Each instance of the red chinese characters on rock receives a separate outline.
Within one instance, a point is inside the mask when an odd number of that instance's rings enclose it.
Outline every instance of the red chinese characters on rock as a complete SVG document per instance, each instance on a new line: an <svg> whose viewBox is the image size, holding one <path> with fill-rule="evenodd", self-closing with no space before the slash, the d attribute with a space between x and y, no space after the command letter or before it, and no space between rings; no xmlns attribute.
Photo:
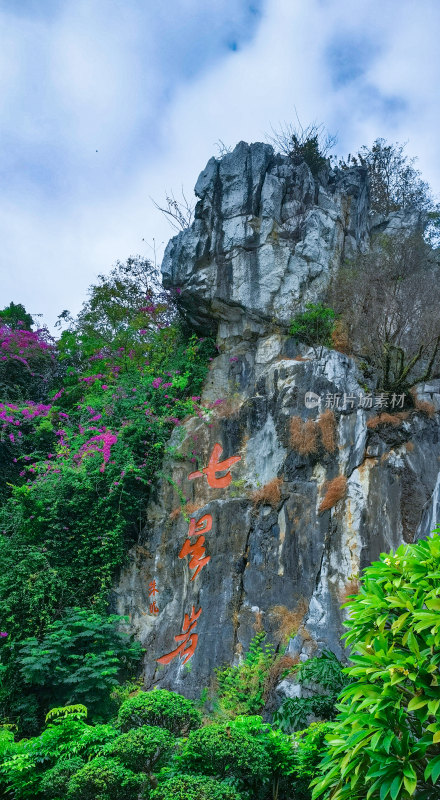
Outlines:
<svg viewBox="0 0 440 800"><path fill-rule="evenodd" d="M150 598L152 597L153 599L149 607L150 614L159 614L159 609L157 605L155 598L154 600L156 594L158 594L158 591L155 579L149 583L149 591L148 593Z"/></svg>
<svg viewBox="0 0 440 800"><path fill-rule="evenodd" d="M201 471L196 471L189 474L188 479L192 480L196 478L201 477L206 474L208 485L212 488L226 488L230 483L232 479L229 469L233 464L241 460L241 456L233 456L219 463L219 459L223 451L222 445L215 443L213 450L207 466ZM228 470L227 475L216 478L216 473L225 471Z"/></svg>
<svg viewBox="0 0 440 800"><path fill-rule="evenodd" d="M210 531L212 527L212 515L208 514L201 517L198 521L191 519L189 527L188 536L183 545L179 554L179 558L182 559L187 555L191 555L188 568L196 570L191 578L192 582L201 570L210 560L210 556L205 556L205 549L204 547L205 537L200 534L192 545L191 538L201 531L206 532Z"/></svg>
<svg viewBox="0 0 440 800"><path fill-rule="evenodd" d="M202 569L210 560L210 556L206 556L205 545L205 534L211 531L213 522L211 514L205 514L197 520L194 518L190 520L188 534L179 554L179 560L189 556L189 568L194 571L190 581L193 581ZM229 469L237 462L241 460L241 456L233 456L219 462L223 449L220 443L215 443L207 467L189 474L188 479L192 480L206 475L208 485L212 488L226 488L231 483L232 477ZM185 613L182 633L174 637L178 645L173 651L157 659L157 664L168 665L178 656L182 658L183 665L194 655L199 635L194 632L199 618L202 612L202 607L196 612L193 605L190 617ZM225 472L227 474L217 477L217 473ZM158 613L151 610L152 606L150 604L150 613ZM194 542L190 541L197 536Z"/></svg>
<svg viewBox="0 0 440 800"><path fill-rule="evenodd" d="M169 664L172 660L178 656L183 657L183 664L185 664L193 655L197 645L198 638L198 634L194 633L199 618L202 612L202 607L196 613L193 605L190 617L185 612L184 622L182 628L182 633L174 637L176 642L180 643L176 649L156 660L160 664L165 665Z"/></svg>

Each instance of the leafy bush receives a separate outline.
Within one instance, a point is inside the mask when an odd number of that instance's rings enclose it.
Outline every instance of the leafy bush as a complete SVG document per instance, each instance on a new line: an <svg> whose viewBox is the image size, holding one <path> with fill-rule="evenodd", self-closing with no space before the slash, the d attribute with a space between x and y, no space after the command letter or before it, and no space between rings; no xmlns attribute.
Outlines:
<svg viewBox="0 0 440 800"><path fill-rule="evenodd" d="M145 780L124 767L116 760L97 757L83 767L70 778L67 795L68 800L137 800Z"/></svg>
<svg viewBox="0 0 440 800"><path fill-rule="evenodd" d="M220 710L228 715L255 714L261 710L264 704L265 688L269 673L275 659L275 651L272 644L264 642L266 636L265 632L260 632L253 639L242 663L237 666L229 666L223 669L219 668L215 669L217 684L216 696L215 700Z"/></svg>
<svg viewBox="0 0 440 800"><path fill-rule="evenodd" d="M78 757L59 760L54 767L44 773L40 785L40 791L46 800L58 800L61 796L65 796L70 778L84 766L84 760Z"/></svg>
<svg viewBox="0 0 440 800"><path fill-rule="evenodd" d="M26 685L33 686L43 709L47 710L49 703L57 702L61 705L68 703L84 703L93 715L104 717L108 712L110 691L138 661L142 652L140 644L133 641L116 627L121 618L116 616L105 617L87 610L75 608L68 610L62 619L48 626L46 634L40 642L35 638L27 639L20 645L15 663L20 670Z"/></svg>
<svg viewBox="0 0 440 800"><path fill-rule="evenodd" d="M305 161L309 167L314 177L318 177L319 173L329 164L327 157L336 142L336 137L326 133L324 125L313 122L304 128L298 120L297 126L291 123L281 126L280 131L274 131L270 139L276 149L290 158L294 165L298 165Z"/></svg>
<svg viewBox="0 0 440 800"><path fill-rule="evenodd" d="M299 341L313 347L320 346L332 347L331 335L335 322L336 314L332 309L320 304L306 303L306 311L296 314L290 326L290 334Z"/></svg>
<svg viewBox="0 0 440 800"><path fill-rule="evenodd" d="M321 655L309 659L297 667L295 671L298 682L313 696L287 698L273 715L273 721L282 731L287 732L298 730L305 727L310 716L314 715L320 718L332 719L336 713L336 702L341 689L349 682L343 671L343 666L332 652L325 649Z"/></svg>
<svg viewBox="0 0 440 800"><path fill-rule="evenodd" d="M241 800L241 795L233 788L224 783L209 777L189 775L180 775L164 782L154 791L151 794L151 800Z"/></svg>
<svg viewBox="0 0 440 800"><path fill-rule="evenodd" d="M61 764L72 759L86 760L96 755L111 739L116 737L119 732L110 725L102 725L90 726L81 719L80 707L75 706L70 708L56 709L51 716L53 720L38 737L22 740L16 743L9 741L3 751L0 761L0 787L8 790L16 800L34 800L41 795L43 783L47 780L49 784L62 779L63 770ZM52 774L52 770L59 765L60 769Z"/></svg>
<svg viewBox="0 0 440 800"><path fill-rule="evenodd" d="M118 724L123 731L127 731L132 728L147 726L157 726L166 729L176 736L185 735L191 730L198 728L201 724L201 715L192 701L176 693L161 689L155 689L148 692L141 692L123 703L119 709Z"/></svg>
<svg viewBox="0 0 440 800"><path fill-rule="evenodd" d="M134 772L151 772L160 768L171 754L176 744L175 738L168 730L155 726L144 726L140 728L135 728L113 740L105 749L105 755L112 756Z"/></svg>
<svg viewBox="0 0 440 800"><path fill-rule="evenodd" d="M322 776L316 783L313 798L325 797L337 800L361 798L403 800L413 797L423 800L434 800L440 796L440 688L438 678L440 658L440 535L408 546L402 545L394 554L386 555L365 570L359 594L346 604L351 609L346 640L352 646L351 665L347 672L354 682L343 690L338 708L339 713L328 738L329 748L322 765Z"/></svg>
<svg viewBox="0 0 440 800"><path fill-rule="evenodd" d="M255 789L261 781L268 781L270 774L270 759L263 744L254 736L242 731L227 723L221 724L212 724L191 733L183 747L180 759L183 771L206 774L222 780L233 777L242 786Z"/></svg>
<svg viewBox="0 0 440 800"><path fill-rule="evenodd" d="M304 730L296 732L293 737L293 744L295 771L294 796L296 800L310 800L312 792L310 786L310 782L317 776L319 764L325 752L326 748L324 739L326 735L330 730L330 723L312 723L309 727Z"/></svg>
<svg viewBox="0 0 440 800"><path fill-rule="evenodd" d="M105 615L111 584L143 526L150 495L160 471L170 432L189 414L205 414L199 403L200 390L214 346L210 339L196 337L178 317L172 296L154 283L151 266L137 257L116 266L107 278L100 276L76 322L64 311L60 318L69 325L55 345L44 333L18 327L19 305L4 311L0 334L3 338L3 367L19 389L3 390L3 400L14 397L14 402L0 403L2 434L0 445L0 606L2 610L2 630L8 634L1 642L2 685L0 691L0 716L17 723L20 733L30 736L38 730L48 706L84 698L78 690L77 674L63 674L64 690L55 679L56 695L52 696L49 683L25 682L21 663L23 639L44 639L50 624L63 618L66 609L76 606ZM96 701L89 694L84 700L93 713L104 684L123 677L121 672L111 674L94 658L83 664L88 688L94 668L98 689ZM37 378L45 397L35 396L33 380ZM49 378L57 385L48 393ZM25 326L32 323L23 315Z"/></svg>

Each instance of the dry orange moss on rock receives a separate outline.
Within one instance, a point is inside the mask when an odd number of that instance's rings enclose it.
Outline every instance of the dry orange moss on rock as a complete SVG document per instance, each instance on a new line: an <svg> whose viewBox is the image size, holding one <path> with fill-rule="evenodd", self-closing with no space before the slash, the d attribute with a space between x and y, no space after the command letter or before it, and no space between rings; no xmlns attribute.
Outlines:
<svg viewBox="0 0 440 800"><path fill-rule="evenodd" d="M367 428L371 429L375 429L381 425L388 424L392 425L396 427L400 425L402 421L408 418L409 414L408 412L398 412L394 414L390 414L385 412L379 415L374 416L367 421Z"/></svg>
<svg viewBox="0 0 440 800"><path fill-rule="evenodd" d="M282 478L275 478L263 486L251 495L251 499L255 507L262 503L264 504L271 505L274 509L278 506L281 500L281 487L283 482Z"/></svg>
<svg viewBox="0 0 440 800"><path fill-rule="evenodd" d="M434 404L427 401L416 399L415 402L415 406L416 410L422 413L431 419L435 415L436 411Z"/></svg>
<svg viewBox="0 0 440 800"><path fill-rule="evenodd" d="M324 448L328 452L333 453L336 448L336 420L332 410L328 409L321 414L317 421L310 419L303 421L301 417L297 416L292 417L290 421L290 446L302 455L308 455L312 453L316 453L318 449L318 434L319 434Z"/></svg>
<svg viewBox="0 0 440 800"><path fill-rule="evenodd" d="M292 448L296 450L302 455L308 455L317 452L317 436L316 423L311 419L304 421L298 416L294 416L290 421L290 444Z"/></svg>
<svg viewBox="0 0 440 800"><path fill-rule="evenodd" d="M282 643L289 637L296 634L305 616L307 609L307 603L303 598L298 604L296 609L292 610L282 605L277 605L270 608L268 613L275 623L275 635Z"/></svg>
<svg viewBox="0 0 440 800"><path fill-rule="evenodd" d="M350 355L351 351L351 345L346 324L341 320L337 320L334 325L333 330L331 334L331 338L333 349L345 354Z"/></svg>
<svg viewBox="0 0 440 800"><path fill-rule="evenodd" d="M316 423L320 431L322 443L324 447L328 452L333 453L336 449L336 419L334 413L331 409L328 409L321 414Z"/></svg>
<svg viewBox="0 0 440 800"><path fill-rule="evenodd" d="M319 512L322 512L335 506L337 502L345 496L347 488L347 480L345 476L339 475L326 483L326 493L319 507Z"/></svg>

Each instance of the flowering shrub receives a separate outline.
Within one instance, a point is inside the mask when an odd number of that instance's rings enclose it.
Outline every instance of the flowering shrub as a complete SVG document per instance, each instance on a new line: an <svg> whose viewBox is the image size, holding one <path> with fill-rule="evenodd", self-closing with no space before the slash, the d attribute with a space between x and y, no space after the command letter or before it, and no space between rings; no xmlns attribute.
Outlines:
<svg viewBox="0 0 440 800"><path fill-rule="evenodd" d="M23 687L21 674L17 669L17 648L24 637L43 637L48 624L57 619L66 607L81 606L104 614L112 581L143 524L149 496L161 466L164 449L173 427L189 414L205 415L200 403L200 389L213 348L212 342L185 331L163 304L151 299L138 311L135 306L117 327L118 303L109 298L114 338L105 342L104 302L101 296L101 322L92 330L91 318L79 320L77 330L64 331L56 348L39 332L16 330L8 327L4 350L11 359L20 343L29 365L38 352L53 365L51 376L58 376L43 396L4 396L0 405L0 451L0 494L4 500L0 513L0 627L9 634L7 640L0 639L3 679L0 691L0 713L34 731L38 704L33 702L28 691L26 711L22 704ZM30 374L27 365L17 362L29 380Z"/></svg>

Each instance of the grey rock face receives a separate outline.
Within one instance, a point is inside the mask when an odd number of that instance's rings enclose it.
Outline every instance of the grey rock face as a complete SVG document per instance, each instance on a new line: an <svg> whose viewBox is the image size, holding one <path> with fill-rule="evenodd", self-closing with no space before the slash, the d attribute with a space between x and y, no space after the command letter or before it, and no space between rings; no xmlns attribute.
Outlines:
<svg viewBox="0 0 440 800"><path fill-rule="evenodd" d="M164 686L194 697L211 681L215 667L238 662L258 629L264 628L275 645L282 646L290 634L289 653L302 660L326 646L343 659L341 602L355 590L359 572L382 552L428 534L440 519L439 416L413 411L395 425L366 426L377 411L363 408L364 378L350 357L332 350L301 350L285 332L271 332L272 317L282 326L289 321L293 301L319 300L343 253L367 242L368 212L365 176L359 169L328 177L325 186L316 184L306 166L293 168L266 145L240 145L219 162L212 158L198 180L196 190L200 200L194 225L169 242L163 267L167 284L182 288L182 302L190 317L200 325L218 326L219 355L211 364L201 399L205 407L221 400L205 418L191 417L174 430L170 443L173 454L164 464L156 502L150 506L147 524L113 593L114 610L130 617L130 626L146 649L144 668L145 687ZM189 473L207 466L216 442L224 449L221 458L241 457L230 469L231 483L221 489L209 486L206 475L190 480ZM190 521L208 515L212 517L212 529L190 536L191 545L199 544L199 558L209 558L195 574L194 550L186 555L181 551L190 533ZM440 385L434 381L416 388L420 399L440 410ZM340 491L326 509L328 483L338 478ZM298 689L287 680L277 690L293 695ZM316 406L306 407L305 395L312 391L318 398ZM188 502L185 520L180 503L182 492ZM165 665L161 658L181 648Z"/></svg>
<svg viewBox="0 0 440 800"><path fill-rule="evenodd" d="M261 322L274 321L287 326L294 310L321 299L330 279L344 258L350 256L367 242L367 197L366 170L355 167L343 173L329 173L319 181L314 179L306 163L294 168L288 158L274 154L271 145L258 143L249 145L241 141L233 151L219 160L212 158L196 182L195 192L200 199L196 207L194 224L169 241L163 260L162 269L165 286L182 288L181 302L192 322L204 330L218 320L235 321L244 315Z"/></svg>

